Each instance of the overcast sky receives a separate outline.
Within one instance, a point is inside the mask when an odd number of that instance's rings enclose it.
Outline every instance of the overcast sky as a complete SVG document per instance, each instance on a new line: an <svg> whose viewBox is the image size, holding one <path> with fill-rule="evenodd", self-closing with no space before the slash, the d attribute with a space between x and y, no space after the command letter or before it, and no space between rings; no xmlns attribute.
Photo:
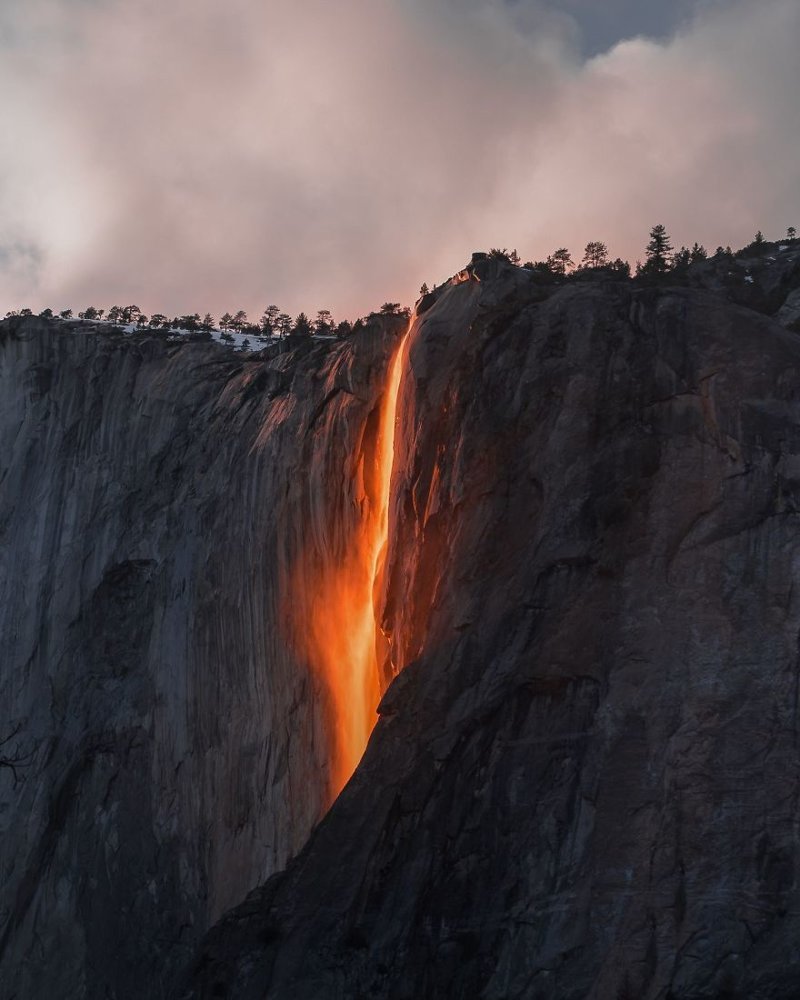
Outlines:
<svg viewBox="0 0 800 1000"><path fill-rule="evenodd" d="M360 315L388 299L412 303L421 282L440 281L462 266L472 250L505 245L534 260L565 244L578 256L588 240L603 239L612 252L636 261L652 224L663 221L677 243L745 244L759 227L775 238L800 220L797 201L800 184L800 2L788 0L292 0L0 0L0 310L137 303L147 312L248 310L254 318L272 301L292 313L330 307L337 318Z"/></svg>

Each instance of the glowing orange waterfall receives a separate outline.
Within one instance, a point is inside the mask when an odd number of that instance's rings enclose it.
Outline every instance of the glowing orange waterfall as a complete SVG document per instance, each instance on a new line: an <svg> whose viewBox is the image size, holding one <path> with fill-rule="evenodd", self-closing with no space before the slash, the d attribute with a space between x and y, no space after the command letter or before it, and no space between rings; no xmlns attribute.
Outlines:
<svg viewBox="0 0 800 1000"><path fill-rule="evenodd" d="M322 678L329 692L332 719L331 750L331 793L335 797L353 773L363 753L377 718L376 709L381 696L379 670L378 645L381 638L378 623L380 611L375 602L380 598L384 557L388 540L390 488L394 458L394 444L398 397L408 336L406 332L389 365L386 388L380 403L379 418L370 460L362 455L362 463L369 461L370 467L360 469L362 483L370 483L360 499L363 513L358 530L347 546L347 553L338 565L325 567L320 579L309 583L314 592L303 596L310 613L303 630L302 645L309 662Z"/></svg>

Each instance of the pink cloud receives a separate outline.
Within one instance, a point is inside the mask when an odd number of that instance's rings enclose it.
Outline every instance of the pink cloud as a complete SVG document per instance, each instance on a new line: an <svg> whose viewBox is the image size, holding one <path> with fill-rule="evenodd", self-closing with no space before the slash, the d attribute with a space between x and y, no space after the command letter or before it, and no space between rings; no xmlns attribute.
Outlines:
<svg viewBox="0 0 800 1000"><path fill-rule="evenodd" d="M542 257L560 244L578 252L589 239L605 239L613 253L635 259L651 224L663 220L678 242L745 243L757 228L778 235L792 222L798 188L797 63L792 41L800 36L800 10L794 0L758 0L715 9L667 44L632 40L583 65L577 60L568 21L533 9L524 25L493 1L309 0L297 2L154 0L30 0L14 25L17 37L0 62L0 102L7 125L0 150L0 306L81 306L126 300L167 313L244 308L256 315L271 300L292 312L328 307L337 315L358 315L388 299L411 301L422 281L442 280L474 249L495 245L517 246L524 257ZM34 245L42 252L37 266L3 266L2 247Z"/></svg>

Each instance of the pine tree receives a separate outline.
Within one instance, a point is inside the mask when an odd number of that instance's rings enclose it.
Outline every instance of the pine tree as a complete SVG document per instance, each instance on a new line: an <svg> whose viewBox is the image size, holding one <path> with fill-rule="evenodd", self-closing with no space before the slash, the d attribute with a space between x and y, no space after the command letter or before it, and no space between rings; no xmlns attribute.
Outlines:
<svg viewBox="0 0 800 1000"><path fill-rule="evenodd" d="M307 337L312 335L312 328L310 320L304 312L301 312L296 318L292 332L294 336Z"/></svg>
<svg viewBox="0 0 800 1000"><path fill-rule="evenodd" d="M657 276L665 274L669 269L672 250L672 245L664 225L658 223L650 231L650 239L645 251L647 259L642 269L643 273Z"/></svg>
<svg viewBox="0 0 800 1000"><path fill-rule="evenodd" d="M273 336L277 331L277 323L280 312L278 305L269 305L265 310L261 318L260 323L261 330L264 336Z"/></svg>
<svg viewBox="0 0 800 1000"><path fill-rule="evenodd" d="M690 262L693 264L706 260L708 256L706 249L701 244L700 246L696 241L690 252Z"/></svg>
<svg viewBox="0 0 800 1000"><path fill-rule="evenodd" d="M287 313L281 313L276 320L276 326L280 337L283 338L291 334L293 325L291 316Z"/></svg>
<svg viewBox="0 0 800 1000"><path fill-rule="evenodd" d="M129 305L121 309L120 316L121 322L124 324L135 324L139 315L141 312L140 308L136 305Z"/></svg>
<svg viewBox="0 0 800 1000"><path fill-rule="evenodd" d="M351 335L353 331L353 326L349 321L343 320L337 325L335 333L338 338L342 339Z"/></svg>
<svg viewBox="0 0 800 1000"><path fill-rule="evenodd" d="M575 266L568 248L560 248L547 258L547 264L552 272L559 275L564 275Z"/></svg>
<svg viewBox="0 0 800 1000"><path fill-rule="evenodd" d="M314 332L318 335L328 335L333 331L334 327L331 311L323 309L318 311L316 319L314 322Z"/></svg>
<svg viewBox="0 0 800 1000"><path fill-rule="evenodd" d="M794 241L796 238L797 231L795 226L788 226L786 236L787 241Z"/></svg>
<svg viewBox="0 0 800 1000"><path fill-rule="evenodd" d="M683 245L673 256L672 265L673 272L677 275L684 276L688 273L689 266L691 262L691 251Z"/></svg>
<svg viewBox="0 0 800 1000"><path fill-rule="evenodd" d="M583 260L581 264L581 268L595 268L608 266L608 251L605 243L598 241L592 241L586 244Z"/></svg>

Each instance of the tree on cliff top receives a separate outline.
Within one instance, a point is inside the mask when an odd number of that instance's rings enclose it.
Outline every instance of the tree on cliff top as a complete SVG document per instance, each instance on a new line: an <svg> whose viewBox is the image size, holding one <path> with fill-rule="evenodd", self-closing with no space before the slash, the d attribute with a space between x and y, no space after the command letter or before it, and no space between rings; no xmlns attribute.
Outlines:
<svg viewBox="0 0 800 1000"><path fill-rule="evenodd" d="M645 264L637 268L637 276L656 278L660 277L669 272L673 247L663 224L657 224L650 231L650 238L645 250L647 258Z"/></svg>
<svg viewBox="0 0 800 1000"><path fill-rule="evenodd" d="M608 263L608 252L607 245L600 241L591 241L585 246L584 256L581 265L583 269L605 267Z"/></svg>
<svg viewBox="0 0 800 1000"><path fill-rule="evenodd" d="M311 323L307 315L302 311L296 318L292 332L293 336L309 337L313 332Z"/></svg>
<svg viewBox="0 0 800 1000"><path fill-rule="evenodd" d="M509 250L506 248L491 248L488 255L490 258L503 260L518 267L520 263L520 257L516 249Z"/></svg>
<svg viewBox="0 0 800 1000"><path fill-rule="evenodd" d="M575 266L569 250L563 247L558 249L548 257L546 263L551 271L555 274L563 276Z"/></svg>
<svg viewBox="0 0 800 1000"><path fill-rule="evenodd" d="M328 335L333 333L335 325L330 310L323 309L318 311L316 319L313 324L315 334L320 335Z"/></svg>
<svg viewBox="0 0 800 1000"><path fill-rule="evenodd" d="M704 261L709 257L705 247L695 242L690 252L691 263L698 263Z"/></svg>
<svg viewBox="0 0 800 1000"><path fill-rule="evenodd" d="M280 315L280 308L276 305L272 304L267 306L262 315L259 325L264 336L273 336L278 333L278 319Z"/></svg>

